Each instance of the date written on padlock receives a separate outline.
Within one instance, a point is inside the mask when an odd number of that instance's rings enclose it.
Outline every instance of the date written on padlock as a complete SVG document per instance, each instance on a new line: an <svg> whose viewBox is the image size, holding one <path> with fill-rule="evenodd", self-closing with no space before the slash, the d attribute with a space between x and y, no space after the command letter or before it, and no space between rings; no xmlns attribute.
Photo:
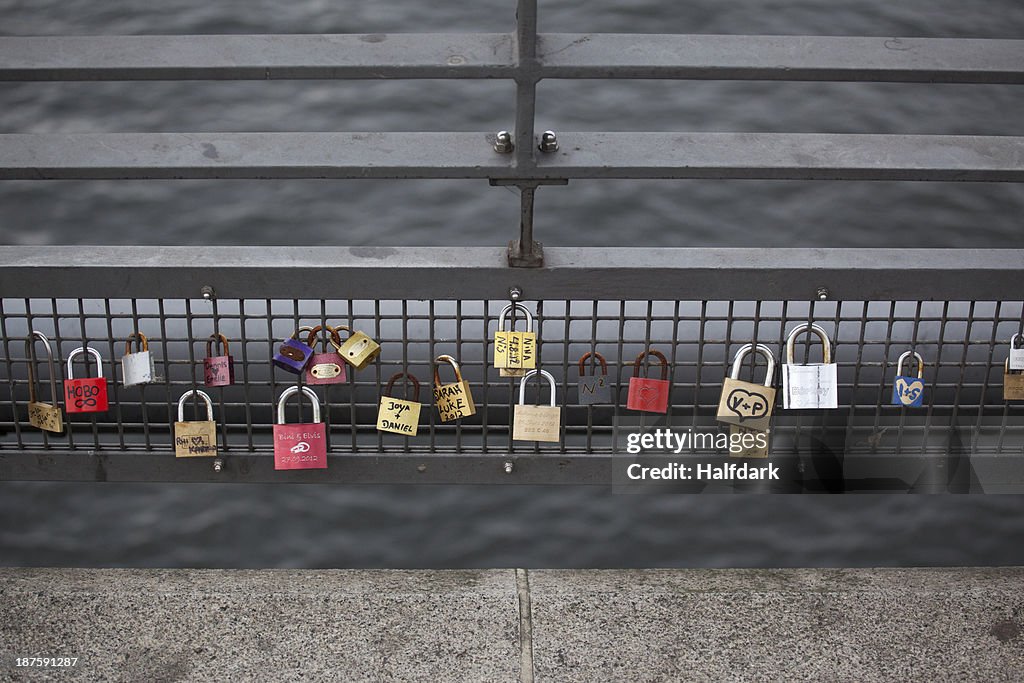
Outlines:
<svg viewBox="0 0 1024 683"><path fill-rule="evenodd" d="M107 382L102 373L102 358L98 351L91 347L79 347L69 354L67 362L67 377L64 382L65 406L67 413L78 413L105 412L108 408ZM73 361L78 356L87 353L95 360L97 368L97 377L76 379L73 376Z"/></svg>
<svg viewBox="0 0 1024 683"><path fill-rule="evenodd" d="M786 363L783 367L783 401L785 409L833 409L838 407L838 377L837 366L832 360L832 346L828 336L824 329L816 324L804 324L797 325L788 335L786 345ZM809 330L820 339L823 349L823 364L796 364L795 359L795 343L797 336Z"/></svg>
<svg viewBox="0 0 1024 683"><path fill-rule="evenodd" d="M494 340L494 367L505 370L527 370L536 367L536 334L533 330L533 317L529 310L521 304L513 303L508 305L501 311ZM526 331L518 332L514 330L505 330L505 322L509 313L519 311L524 314L526 321ZM501 373L505 376L514 376L507 373Z"/></svg>
<svg viewBox="0 0 1024 683"><path fill-rule="evenodd" d="M389 380L381 397L378 413L377 427L378 431L392 432L409 436L417 435L421 406L419 402L420 384L414 376L408 373L396 373ZM408 391L405 399L392 397L392 392L395 382L404 377L413 385L412 400L409 400Z"/></svg>
<svg viewBox="0 0 1024 683"><path fill-rule="evenodd" d="M923 358L917 352L905 351L898 359L896 376L894 381L891 401L893 405L908 407L922 407L924 398L924 382L923 378L924 366ZM903 375L903 362L911 356L915 357L917 361L917 377Z"/></svg>
<svg viewBox="0 0 1024 683"><path fill-rule="evenodd" d="M211 397L204 392L199 390L191 390L184 393L178 401L178 419L175 423L174 430L175 457L215 457L217 453L217 426L213 416L213 407ZM205 403L207 416L206 421L184 421L184 410L187 399L192 396L197 396Z"/></svg>
<svg viewBox="0 0 1024 683"><path fill-rule="evenodd" d="M760 344L746 344L737 351L733 361L730 376L725 379L716 416L719 422L746 427L751 430L764 430L768 428L776 397L776 390L771 386L774 375L775 361L774 356L767 346ZM764 385L739 380L739 374L744 360L751 352L763 356L767 363Z"/></svg>
<svg viewBox="0 0 1024 683"><path fill-rule="evenodd" d="M326 429L324 424L320 422L320 402L314 391L308 387L303 386L300 391L311 400L313 408L313 423L285 424L285 402L291 396L298 394L300 390L299 386L291 386L281 393L277 409L277 420L273 427L275 470L308 469L327 469Z"/></svg>
<svg viewBox="0 0 1024 683"><path fill-rule="evenodd" d="M514 407L513 424L513 439L527 441L559 442L561 430L561 408L555 405L555 381L551 374L543 370L532 370L525 375L520 382L519 401ZM548 383L550 388L549 406L537 405L526 405L525 400L525 388L529 379L539 373Z"/></svg>
<svg viewBox="0 0 1024 683"><path fill-rule="evenodd" d="M37 331L33 331L26 340L26 357L28 361L29 402L28 409L29 424L44 431L55 433L63 432L63 414L58 403L58 397L56 373L56 366L49 341L45 335ZM39 401L37 394L37 383L35 375L35 368L34 345L37 340L43 344L46 352L49 373L50 395L51 403Z"/></svg>
<svg viewBox="0 0 1024 683"><path fill-rule="evenodd" d="M459 365L451 355L442 355L435 358L433 396L441 421L446 422L474 415L476 411L468 382L463 379ZM456 379L455 383L442 384L440 377L438 363L449 363L454 369Z"/></svg>

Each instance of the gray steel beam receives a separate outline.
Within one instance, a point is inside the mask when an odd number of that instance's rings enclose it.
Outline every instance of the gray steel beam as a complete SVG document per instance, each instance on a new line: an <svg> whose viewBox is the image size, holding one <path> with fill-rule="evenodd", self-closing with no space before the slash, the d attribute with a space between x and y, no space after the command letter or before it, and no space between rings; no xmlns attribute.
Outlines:
<svg viewBox="0 0 1024 683"><path fill-rule="evenodd" d="M536 168L516 168L508 157L492 151L493 135L482 133L138 133L116 134L0 134L0 179L413 178L479 178L525 180L580 178L694 178L1024 182L1024 136L968 136L732 133L559 133L560 151L539 157Z"/></svg>
<svg viewBox="0 0 1024 683"><path fill-rule="evenodd" d="M494 300L507 300L509 286L521 287L525 299L642 300L811 300L822 286L837 300L977 300L1002 301L1024 274L1024 249L791 249L697 248L665 249L547 248L543 268L529 269L508 268L505 248L281 247L203 247L60 247L0 247L0 295L18 298L201 298L201 286L212 285L218 297L235 299L330 298L340 292L352 299L458 299L466 296Z"/></svg>
<svg viewBox="0 0 1024 683"><path fill-rule="evenodd" d="M520 5L519 27L516 34L414 34L127 36L0 37L0 81L248 79L511 78L524 75L537 78L642 78L999 83L1024 83L1024 40L855 37L694 35L540 34L534 66L531 45L522 42L536 31L536 8ZM519 51L531 73L517 73L514 51Z"/></svg>

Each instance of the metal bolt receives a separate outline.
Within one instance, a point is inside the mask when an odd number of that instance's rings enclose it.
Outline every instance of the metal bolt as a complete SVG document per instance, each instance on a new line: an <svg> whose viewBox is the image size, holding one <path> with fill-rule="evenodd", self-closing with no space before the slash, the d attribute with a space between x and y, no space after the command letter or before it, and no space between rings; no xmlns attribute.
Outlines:
<svg viewBox="0 0 1024 683"><path fill-rule="evenodd" d="M214 472L222 472L224 463L222 459L218 458L213 462L213 468Z"/></svg>
<svg viewBox="0 0 1024 683"><path fill-rule="evenodd" d="M495 152L503 154L514 152L514 145L510 133L507 131L500 131L496 134L496 138L493 147Z"/></svg>
<svg viewBox="0 0 1024 683"><path fill-rule="evenodd" d="M552 153L558 150L558 145L557 138L554 132L549 130L544 132L541 137L539 148L539 150L545 153Z"/></svg>
<svg viewBox="0 0 1024 683"><path fill-rule="evenodd" d="M514 464L510 461L506 461L504 464L504 470L506 474L510 474L513 472L514 468Z"/></svg>
<svg viewBox="0 0 1024 683"><path fill-rule="evenodd" d="M212 286L205 285L201 287L201 294L204 300L210 301L215 298L215 292Z"/></svg>
<svg viewBox="0 0 1024 683"><path fill-rule="evenodd" d="M513 286L509 288L509 297L511 301L515 302L521 300L523 293L520 287Z"/></svg>
<svg viewBox="0 0 1024 683"><path fill-rule="evenodd" d="M829 290L824 287L819 287L817 290L817 298L820 300L826 300L829 298L830 294Z"/></svg>

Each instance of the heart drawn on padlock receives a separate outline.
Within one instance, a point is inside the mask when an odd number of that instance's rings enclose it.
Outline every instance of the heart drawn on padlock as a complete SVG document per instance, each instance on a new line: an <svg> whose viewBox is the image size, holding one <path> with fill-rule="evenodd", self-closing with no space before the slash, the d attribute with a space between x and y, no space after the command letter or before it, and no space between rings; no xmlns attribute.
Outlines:
<svg viewBox="0 0 1024 683"><path fill-rule="evenodd" d="M644 386L640 388L639 393L640 401L645 407L656 404L660 391L656 388Z"/></svg>
<svg viewBox="0 0 1024 683"><path fill-rule="evenodd" d="M896 387L897 393L902 403L906 405L911 405L918 399L923 392L923 383L920 379L909 383L901 377L896 379Z"/></svg>
<svg viewBox="0 0 1024 683"><path fill-rule="evenodd" d="M768 412L769 407L767 397L756 392L750 392L740 388L736 388L730 393L727 399L727 406L729 410L740 418L741 422L745 420L764 417Z"/></svg>

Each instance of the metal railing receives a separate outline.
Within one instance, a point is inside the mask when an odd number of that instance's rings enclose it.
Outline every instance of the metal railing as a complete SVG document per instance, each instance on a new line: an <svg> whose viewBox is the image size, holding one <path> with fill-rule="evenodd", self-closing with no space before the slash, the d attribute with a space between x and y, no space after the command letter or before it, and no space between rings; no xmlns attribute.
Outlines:
<svg viewBox="0 0 1024 683"><path fill-rule="evenodd" d="M493 133L165 133L0 135L0 179L293 178L465 178L518 187L523 211L518 237L504 249L316 248L0 248L0 388L0 479L261 481L607 483L633 358L650 346L669 356L672 388L668 420L710 428L731 355L742 344L758 340L778 351L789 328L808 319L824 324L832 335L840 368L840 410L794 417L777 410L773 455L799 451L808 439L832 454L925 457L967 454L1000 471L995 488L1020 487L1024 434L1016 405L1001 400L1001 375L1008 338L1022 328L1022 295L1011 285L1024 275L1024 250L630 249L542 249L532 233L535 189L587 178L718 178L1024 181L1024 137L717 133L556 133L557 150L541 151L534 126L537 83L546 78L825 80L1024 84L1024 40L579 34L538 34L536 1L520 0L513 33L430 35L37 37L0 39L0 80L506 78L516 82L515 127L505 148ZM322 392L332 461L324 472L274 472L269 454L273 401L292 377L275 376L269 359L277 343L301 325L335 322L365 330L383 345L379 363ZM541 365L555 374L563 427L558 444L524 444L510 439L513 382L487 370L497 314L515 288L537 316ZM107 363L113 407L107 415L69 417L66 435L50 435L26 428L27 370L23 339L34 328L50 336L61 358L83 343L98 347ZM388 376L401 369L429 382L431 360L442 352L459 357L478 403L478 415L447 425L425 408L418 438L375 432L377 399ZM238 365L238 384L213 393L225 468L214 473L205 459L174 460L170 437L179 395L201 383L203 346L214 332L229 336ZM911 346L928 361L926 407L916 412L887 405L896 356ZM165 382L140 388L122 388L117 365L123 340L136 329L148 335ZM609 359L615 405L589 408L573 404L576 359L594 349ZM859 478L850 468L841 478L846 489L879 489L874 471ZM893 475L891 489L912 488L914 475Z"/></svg>

